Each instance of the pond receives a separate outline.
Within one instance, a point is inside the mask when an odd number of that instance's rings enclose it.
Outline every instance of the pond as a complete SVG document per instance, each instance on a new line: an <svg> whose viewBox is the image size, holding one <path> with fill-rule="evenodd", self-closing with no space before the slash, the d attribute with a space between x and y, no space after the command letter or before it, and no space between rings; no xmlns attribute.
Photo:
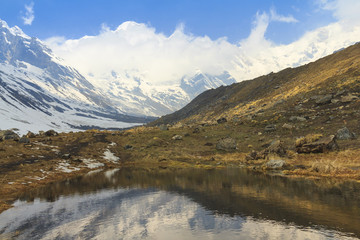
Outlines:
<svg viewBox="0 0 360 240"><path fill-rule="evenodd" d="M12 208L0 214L0 239L173 239L343 239L358 239L360 235L360 183L348 182L325 179L320 180L292 179L280 176L249 172L242 169L203 170L199 169L175 170L159 169L153 170L124 168L100 172L93 172L83 176L52 184L20 196Z"/></svg>

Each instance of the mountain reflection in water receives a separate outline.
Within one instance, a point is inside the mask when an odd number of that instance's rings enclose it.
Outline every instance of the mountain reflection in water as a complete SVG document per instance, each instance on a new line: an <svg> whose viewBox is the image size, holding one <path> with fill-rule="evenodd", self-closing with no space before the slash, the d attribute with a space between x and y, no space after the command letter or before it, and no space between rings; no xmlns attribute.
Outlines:
<svg viewBox="0 0 360 240"><path fill-rule="evenodd" d="M360 184L355 182L343 182L331 180L316 180L290 179L278 176L251 173L240 169L206 170L175 170L114 169L106 172L97 172L63 182L54 183L20 197L13 208L0 214L0 239L14 237L18 239L192 239L301 239L360 238Z"/></svg>

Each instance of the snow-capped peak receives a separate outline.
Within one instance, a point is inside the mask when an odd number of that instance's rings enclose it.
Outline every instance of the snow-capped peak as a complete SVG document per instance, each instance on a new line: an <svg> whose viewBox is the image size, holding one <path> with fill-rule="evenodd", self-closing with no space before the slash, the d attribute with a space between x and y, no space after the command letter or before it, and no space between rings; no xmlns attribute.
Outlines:
<svg viewBox="0 0 360 240"><path fill-rule="evenodd" d="M30 37L23 32L18 26L15 26L10 28L7 23L7 22L4 21L0 19L0 29L3 28L7 29L12 35L17 36L21 36L22 38L31 39L31 37Z"/></svg>

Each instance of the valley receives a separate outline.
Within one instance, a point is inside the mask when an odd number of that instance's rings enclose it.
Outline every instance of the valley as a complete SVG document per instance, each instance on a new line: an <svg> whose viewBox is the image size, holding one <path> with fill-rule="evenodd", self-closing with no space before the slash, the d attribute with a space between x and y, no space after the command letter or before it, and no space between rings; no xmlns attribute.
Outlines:
<svg viewBox="0 0 360 240"><path fill-rule="evenodd" d="M36 134L29 133L21 138L12 131L1 131L3 141L0 142L0 157L2 209L8 208L18 193L41 185L75 176L99 169L130 167L149 169L168 169L201 168L206 169L236 167L244 168L261 173L281 175L291 177L328 178L360 180L360 141L358 137L360 130L358 122L360 115L360 78L359 70L360 43L300 68L287 69L248 81L204 92L197 97L183 109L143 126L135 127L127 130L113 131L88 130L81 132L59 133L52 130Z"/></svg>

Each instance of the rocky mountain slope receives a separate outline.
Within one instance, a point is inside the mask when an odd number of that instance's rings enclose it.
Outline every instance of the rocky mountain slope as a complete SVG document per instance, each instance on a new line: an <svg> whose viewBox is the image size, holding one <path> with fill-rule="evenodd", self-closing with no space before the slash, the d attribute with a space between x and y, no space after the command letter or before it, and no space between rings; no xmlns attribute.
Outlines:
<svg viewBox="0 0 360 240"><path fill-rule="evenodd" d="M132 117L119 110L110 100L73 68L65 65L38 39L29 37L17 27L9 28L5 21L0 21L0 91L1 95L0 110L1 128L18 128L22 131L46 129L52 128L63 131L86 126L97 126L117 128L133 126L134 124L143 123L149 120L143 117Z"/></svg>
<svg viewBox="0 0 360 240"><path fill-rule="evenodd" d="M191 123L209 121L214 121L220 118L236 121L247 120L259 122L264 125L282 120L287 122L291 116L301 116L310 121L319 125L327 122L331 123L335 122L342 123L346 117L347 123L352 122L349 114L354 117L360 114L358 110L360 90L360 44L356 44L316 61L297 68L287 68L277 73L273 73L250 80L207 91L201 94L181 110L163 117L151 124L173 124L180 120L184 123Z"/></svg>

